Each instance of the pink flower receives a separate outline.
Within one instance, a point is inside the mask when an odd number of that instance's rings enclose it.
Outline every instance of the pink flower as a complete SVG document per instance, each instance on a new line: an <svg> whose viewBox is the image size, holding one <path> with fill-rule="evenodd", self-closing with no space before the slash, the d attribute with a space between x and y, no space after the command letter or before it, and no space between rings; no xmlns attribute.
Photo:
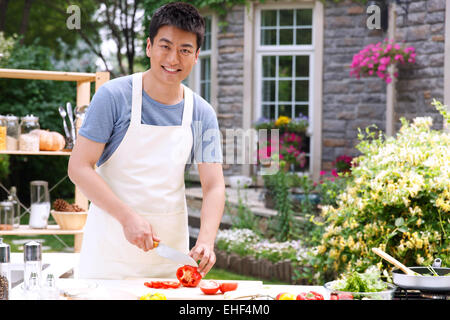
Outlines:
<svg viewBox="0 0 450 320"><path fill-rule="evenodd" d="M326 174L326 171L320 171L319 175L320 173L320 176L322 176Z"/></svg>
<svg viewBox="0 0 450 320"><path fill-rule="evenodd" d="M331 173L334 177L338 177L338 173L337 173L336 169L332 169Z"/></svg>
<svg viewBox="0 0 450 320"><path fill-rule="evenodd" d="M390 77L386 77L385 82L389 84L390 82L391 84L392 80Z"/></svg>

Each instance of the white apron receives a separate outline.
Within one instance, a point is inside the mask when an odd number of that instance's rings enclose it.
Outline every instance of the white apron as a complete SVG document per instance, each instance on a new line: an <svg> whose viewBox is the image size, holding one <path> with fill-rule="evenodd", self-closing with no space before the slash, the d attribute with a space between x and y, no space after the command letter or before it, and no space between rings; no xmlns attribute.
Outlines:
<svg viewBox="0 0 450 320"><path fill-rule="evenodd" d="M184 104L183 117L181 126L156 126L141 124L142 94L142 73L135 73L133 77L131 119L129 127L120 145L106 162L95 170L103 178L115 194L149 222L153 230L162 242L185 253L189 251L188 217L185 193L184 174L185 166L189 158L193 141L191 126L193 107L193 92L184 85ZM82 247L80 255L79 278L120 279L134 277L174 278L178 265L160 256L153 250L146 252L126 240L121 223L91 202L85 227Z"/></svg>

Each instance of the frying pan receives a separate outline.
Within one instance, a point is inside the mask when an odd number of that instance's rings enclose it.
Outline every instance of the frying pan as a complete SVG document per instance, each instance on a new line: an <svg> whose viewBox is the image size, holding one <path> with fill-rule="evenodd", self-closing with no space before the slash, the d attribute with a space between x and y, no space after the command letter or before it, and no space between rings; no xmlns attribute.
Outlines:
<svg viewBox="0 0 450 320"><path fill-rule="evenodd" d="M441 267L441 260L436 258L432 267L439 276L423 275L431 272L425 267L406 267L397 260L383 251L377 248L372 248L372 251L384 259L395 265L395 266L399 268L392 271L393 279L394 284L405 289L411 289L427 291L442 292L450 291L450 268Z"/></svg>

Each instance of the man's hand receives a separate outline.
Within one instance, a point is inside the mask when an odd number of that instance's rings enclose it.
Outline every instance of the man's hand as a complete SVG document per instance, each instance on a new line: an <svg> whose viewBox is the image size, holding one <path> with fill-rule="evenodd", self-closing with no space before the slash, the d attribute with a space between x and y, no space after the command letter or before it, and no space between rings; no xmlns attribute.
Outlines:
<svg viewBox="0 0 450 320"><path fill-rule="evenodd" d="M189 255L196 261L201 260L199 264L198 270L200 274L204 277L210 270L216 262L216 256L214 250L214 246L203 243L198 243L190 250Z"/></svg>
<svg viewBox="0 0 450 320"><path fill-rule="evenodd" d="M152 227L149 222L137 214L134 213L129 216L122 225L123 225L123 230L126 238L131 244L135 245L146 252L154 248L153 241L161 241L153 232Z"/></svg>

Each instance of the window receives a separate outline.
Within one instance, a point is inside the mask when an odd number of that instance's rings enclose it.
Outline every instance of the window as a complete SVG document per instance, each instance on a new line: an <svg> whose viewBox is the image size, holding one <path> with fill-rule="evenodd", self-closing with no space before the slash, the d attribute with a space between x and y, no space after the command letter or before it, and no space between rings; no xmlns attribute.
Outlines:
<svg viewBox="0 0 450 320"><path fill-rule="evenodd" d="M309 115L310 99L310 77L312 34L312 9L279 9L277 10L261 10L259 46L257 45L257 54L260 64L260 75L259 80L261 109L259 116L271 119L277 119L281 114L293 118Z"/></svg>
<svg viewBox="0 0 450 320"><path fill-rule="evenodd" d="M196 87L199 94L207 101L211 104L211 57L212 39L212 35L211 28L212 20L211 16L205 16L205 33L204 42L202 46L200 51L198 64L199 66L197 83Z"/></svg>
<svg viewBox="0 0 450 320"><path fill-rule="evenodd" d="M301 118L305 116L309 118L311 127L312 105L312 69L314 56L313 29L313 9L299 5L295 7L287 7L277 8L263 5L256 13L255 47L256 69L256 89L255 99L257 107L255 111L255 119L262 117L273 120L281 116L287 116L291 118ZM308 136L303 143L303 148L307 155L307 165L303 168L296 168L296 171L304 171L311 167L310 159L311 142Z"/></svg>

